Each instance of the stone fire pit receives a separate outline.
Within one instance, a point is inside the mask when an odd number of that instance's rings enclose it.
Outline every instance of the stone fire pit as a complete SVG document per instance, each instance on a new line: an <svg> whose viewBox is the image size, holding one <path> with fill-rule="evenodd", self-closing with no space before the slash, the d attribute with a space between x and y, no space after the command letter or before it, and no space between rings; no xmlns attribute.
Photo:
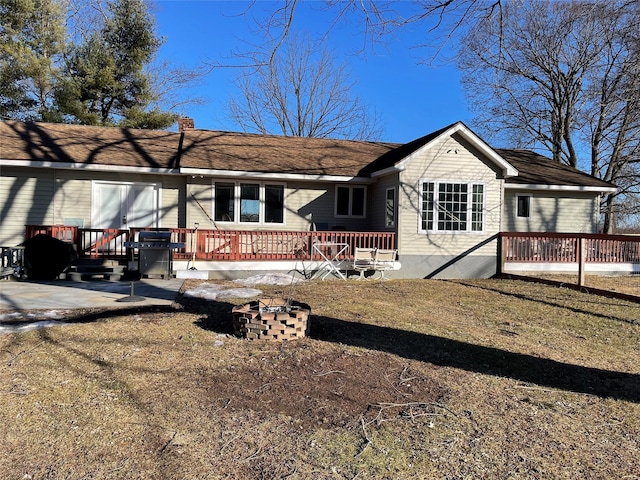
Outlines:
<svg viewBox="0 0 640 480"><path fill-rule="evenodd" d="M232 308L234 333L238 336L250 339L287 340L306 336L309 329L310 306L280 298L265 298Z"/></svg>

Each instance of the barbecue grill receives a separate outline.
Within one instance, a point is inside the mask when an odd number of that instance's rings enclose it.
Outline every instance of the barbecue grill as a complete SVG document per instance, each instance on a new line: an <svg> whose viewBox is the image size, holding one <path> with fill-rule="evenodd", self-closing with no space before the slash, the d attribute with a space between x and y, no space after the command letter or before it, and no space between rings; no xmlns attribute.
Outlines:
<svg viewBox="0 0 640 480"><path fill-rule="evenodd" d="M171 243L171 232L167 231L142 231L138 233L138 242L125 242L125 247L134 249L138 249L139 254L138 263L138 270L141 275L157 275L166 278L170 278L172 274L173 249L180 248L184 248L184 243Z"/></svg>

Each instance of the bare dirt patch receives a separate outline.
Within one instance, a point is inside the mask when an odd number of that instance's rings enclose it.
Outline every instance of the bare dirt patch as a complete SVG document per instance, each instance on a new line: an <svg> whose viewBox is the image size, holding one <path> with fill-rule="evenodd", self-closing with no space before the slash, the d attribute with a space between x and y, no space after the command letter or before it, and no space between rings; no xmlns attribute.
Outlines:
<svg viewBox="0 0 640 480"><path fill-rule="evenodd" d="M367 418L379 415L380 405L385 404L390 415L411 414L399 411L405 406L407 411L413 406L416 412L430 409L430 404L443 402L446 398L446 390L429 376L428 368L410 368L391 356L366 352L329 351L320 358L310 355L307 348L297 345L292 348L282 348L272 354L249 358L242 365L235 365L221 372L204 372L204 376L214 386L210 393L230 400L230 409L247 409L287 415L307 428L321 427L328 428L357 426L361 417Z"/></svg>

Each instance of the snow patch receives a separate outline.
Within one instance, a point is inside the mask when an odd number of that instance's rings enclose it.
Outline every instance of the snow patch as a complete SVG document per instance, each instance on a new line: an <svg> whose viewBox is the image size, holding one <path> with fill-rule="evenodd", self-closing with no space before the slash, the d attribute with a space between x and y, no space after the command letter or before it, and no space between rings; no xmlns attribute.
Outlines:
<svg viewBox="0 0 640 480"><path fill-rule="evenodd" d="M294 277L288 274L276 273L264 274L256 275L243 279L236 280L234 281L246 286L261 285L275 285L286 286L304 281L303 279Z"/></svg>
<svg viewBox="0 0 640 480"><path fill-rule="evenodd" d="M260 290L249 288L227 288L223 286L214 284L204 283L192 289L186 290L183 296L201 298L207 300L215 300L227 298L249 298L262 294Z"/></svg>
<svg viewBox="0 0 640 480"><path fill-rule="evenodd" d="M13 333L24 332L31 330L65 325L67 324L58 320L64 319L64 315L58 311L52 310L50 311L36 312L32 313L28 312L18 312L0 313L0 322L9 322L9 324L4 324L0 323L0 335ZM25 322L23 323L12 323L14 322Z"/></svg>
<svg viewBox="0 0 640 480"><path fill-rule="evenodd" d="M38 321L29 323L19 324L4 325L0 325L0 334L20 333L36 329L47 328L51 327L67 325L66 323L53 320L48 321Z"/></svg>
<svg viewBox="0 0 640 480"><path fill-rule="evenodd" d="M27 321L39 319L43 319L58 320L64 318L64 315L54 310L49 311L35 312L34 313L24 312L18 312L0 313L0 322Z"/></svg>

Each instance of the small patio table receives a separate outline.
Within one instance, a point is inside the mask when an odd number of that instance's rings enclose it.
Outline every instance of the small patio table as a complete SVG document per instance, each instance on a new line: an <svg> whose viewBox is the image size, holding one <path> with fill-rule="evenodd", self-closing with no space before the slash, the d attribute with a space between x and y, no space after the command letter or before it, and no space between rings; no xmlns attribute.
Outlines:
<svg viewBox="0 0 640 480"><path fill-rule="evenodd" d="M341 272L339 268L341 261L339 257L349 251L349 243L329 242L319 242L312 245L312 250L318 253L322 258L323 262L320 266L319 270L326 270L320 279L325 280L329 274L334 273L338 275L341 279L345 280L347 279L346 275Z"/></svg>

